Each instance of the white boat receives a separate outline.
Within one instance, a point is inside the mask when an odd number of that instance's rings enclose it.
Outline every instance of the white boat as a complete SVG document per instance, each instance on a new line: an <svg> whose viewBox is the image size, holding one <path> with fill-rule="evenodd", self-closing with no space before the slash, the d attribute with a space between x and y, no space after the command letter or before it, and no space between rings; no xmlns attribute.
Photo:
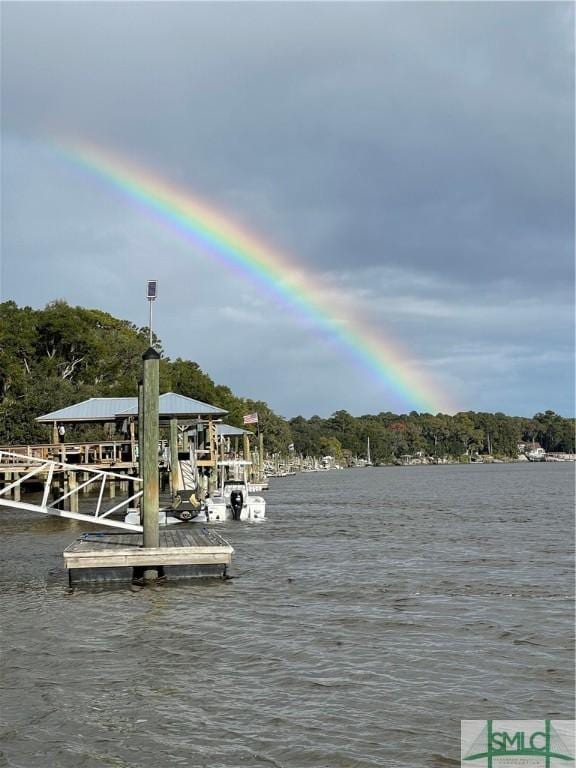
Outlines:
<svg viewBox="0 0 576 768"><path fill-rule="evenodd" d="M369 467L373 466L371 459L370 450L370 439L368 436L367 441L367 457L366 462L364 466Z"/></svg>
<svg viewBox="0 0 576 768"><path fill-rule="evenodd" d="M261 482L248 482L248 489L249 493L259 493L269 489L269 484L267 479Z"/></svg>
<svg viewBox="0 0 576 768"><path fill-rule="evenodd" d="M229 480L224 482L222 488L206 499L204 510L192 522L218 522L230 520L248 521L264 519L266 503L264 497L250 494L247 483L243 480Z"/></svg>
<svg viewBox="0 0 576 768"><path fill-rule="evenodd" d="M170 508L159 509L159 526L171 525L189 521L184 518L175 517ZM124 522L140 526L141 522L140 510L130 509L124 518Z"/></svg>
<svg viewBox="0 0 576 768"><path fill-rule="evenodd" d="M174 475L178 490L174 493L171 505L159 510L159 525L163 526L190 521L202 513L204 509L201 490L197 485L194 466L191 460L182 458L178 462ZM140 524L140 512L135 509L130 509L124 519L125 523Z"/></svg>
<svg viewBox="0 0 576 768"><path fill-rule="evenodd" d="M525 453L529 461L534 462L542 462L546 461L546 452L541 446L535 447L533 445L532 449Z"/></svg>
<svg viewBox="0 0 576 768"><path fill-rule="evenodd" d="M219 489L205 499L202 512L192 522L219 522L229 520L251 521L265 519L266 500L262 497L251 493L247 477L247 469L251 462L235 460L219 462L221 484Z"/></svg>

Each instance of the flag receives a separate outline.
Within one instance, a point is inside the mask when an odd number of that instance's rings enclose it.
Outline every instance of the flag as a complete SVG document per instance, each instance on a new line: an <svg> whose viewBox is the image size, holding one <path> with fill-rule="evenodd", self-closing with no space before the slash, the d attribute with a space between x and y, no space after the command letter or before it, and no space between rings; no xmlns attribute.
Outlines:
<svg viewBox="0 0 576 768"><path fill-rule="evenodd" d="M254 413L244 415L243 419L243 423L244 425L249 424L253 424L258 423L258 415L256 412Z"/></svg>

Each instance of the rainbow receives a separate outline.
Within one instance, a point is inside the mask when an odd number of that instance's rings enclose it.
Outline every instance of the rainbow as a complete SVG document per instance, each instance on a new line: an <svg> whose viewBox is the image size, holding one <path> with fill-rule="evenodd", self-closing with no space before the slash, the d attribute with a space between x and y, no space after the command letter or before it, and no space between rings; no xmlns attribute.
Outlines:
<svg viewBox="0 0 576 768"><path fill-rule="evenodd" d="M319 333L331 340L363 371L368 373L403 402L410 411L451 413L455 411L435 384L411 362L408 354L389 338L384 338L358 317L358 307L347 306L345 295L327 289L320 277L297 265L293 259L289 259L190 193L108 151L87 143L57 144L54 148L59 155L110 185L186 238L191 238L213 257L263 287Z"/></svg>

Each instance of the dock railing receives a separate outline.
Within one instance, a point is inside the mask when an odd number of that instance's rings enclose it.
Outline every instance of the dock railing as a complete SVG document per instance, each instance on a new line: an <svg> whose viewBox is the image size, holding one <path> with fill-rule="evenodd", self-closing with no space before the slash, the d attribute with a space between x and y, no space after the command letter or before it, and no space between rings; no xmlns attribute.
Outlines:
<svg viewBox="0 0 576 768"><path fill-rule="evenodd" d="M8 465L12 474L18 474L17 478L0 489L0 506L4 506L95 523L132 530L141 531L141 526L110 519L111 515L124 509L128 510L129 505L142 496L142 479L94 468L84 464L78 465L30 456L26 454L0 450L0 465ZM105 491L110 484L118 482L131 482L136 491L110 508L104 508ZM19 491L23 484L35 478L42 486L41 502L37 504L23 502L18 498L8 498L12 494L21 497ZM97 494L95 504L89 512L78 512L79 492L89 488L95 490ZM57 475L68 478L65 486L56 484L55 479ZM66 500L70 509L61 508Z"/></svg>
<svg viewBox="0 0 576 768"><path fill-rule="evenodd" d="M9 454L16 454L38 459L66 462L87 465L110 465L123 464L136 465L135 444L130 441L90 441L84 442L7 446L0 446L0 453Z"/></svg>

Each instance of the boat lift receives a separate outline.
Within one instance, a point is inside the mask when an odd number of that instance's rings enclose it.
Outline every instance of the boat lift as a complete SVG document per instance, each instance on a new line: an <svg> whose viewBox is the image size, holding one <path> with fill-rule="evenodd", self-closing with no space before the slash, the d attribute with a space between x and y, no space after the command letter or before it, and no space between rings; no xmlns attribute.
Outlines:
<svg viewBox="0 0 576 768"><path fill-rule="evenodd" d="M9 465L12 472L17 472L19 465L24 474L0 490L0 506L78 520L138 532L144 531L142 525L109 518L112 514L124 508L128 511L128 506L143 496L142 479L97 469L92 469L88 466L69 464L0 450L0 465ZM66 499L70 499L86 488L96 489L98 493L96 504L90 513L74 512L59 508ZM134 484L134 488L138 487L137 492L108 509L104 509L103 501L106 489L111 483L128 480ZM11 499L6 496L12 491L33 478L43 484L41 503L34 504ZM70 490L51 496L54 474L65 473L83 476L81 482L73 483L74 487Z"/></svg>

